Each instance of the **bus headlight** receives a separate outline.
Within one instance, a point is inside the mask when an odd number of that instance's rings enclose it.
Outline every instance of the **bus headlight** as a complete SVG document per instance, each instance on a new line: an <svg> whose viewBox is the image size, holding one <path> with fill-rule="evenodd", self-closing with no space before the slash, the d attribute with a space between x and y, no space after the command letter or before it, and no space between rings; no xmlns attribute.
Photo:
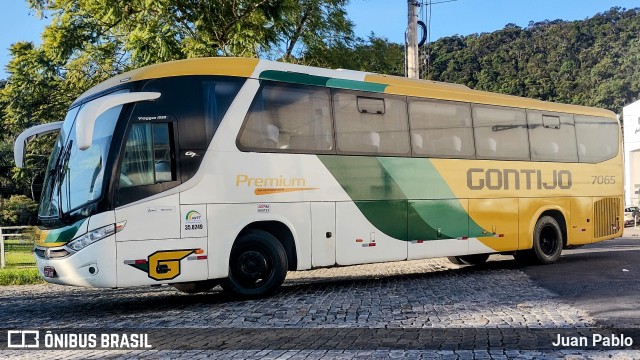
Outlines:
<svg viewBox="0 0 640 360"><path fill-rule="evenodd" d="M105 238L116 233L124 228L124 221L123 223L113 224L108 225L91 231L73 240L66 245L74 251L78 251L89 245Z"/></svg>

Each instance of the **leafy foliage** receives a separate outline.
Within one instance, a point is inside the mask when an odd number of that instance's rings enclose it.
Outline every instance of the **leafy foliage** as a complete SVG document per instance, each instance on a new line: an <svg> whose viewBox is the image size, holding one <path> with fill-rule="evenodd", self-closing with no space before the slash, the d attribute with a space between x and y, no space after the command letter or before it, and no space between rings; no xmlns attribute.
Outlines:
<svg viewBox="0 0 640 360"><path fill-rule="evenodd" d="M36 217L37 205L35 201L23 195L14 195L7 200L0 202L0 226L4 226L31 225L35 223Z"/></svg>
<svg viewBox="0 0 640 360"><path fill-rule="evenodd" d="M310 65L331 68L341 68L379 73L391 75L404 76L404 49L403 45L390 42L385 38L381 38L371 34L367 39L357 38L353 40L349 39L328 44L319 44L308 49L304 56L304 62Z"/></svg>
<svg viewBox="0 0 640 360"><path fill-rule="evenodd" d="M13 140L22 130L36 124L62 120L69 105L80 94L103 80L129 69L166 61L203 56L236 56L255 57L259 55L294 62L301 51L310 45L319 46L327 39L350 37L352 25L346 17L344 6L349 0L231 0L219 1L197 0L26 0L38 15L52 19L42 34L42 45L36 46L27 42L18 42L11 46L12 59L7 68L10 77L0 84L0 170L0 185L10 183L24 194L34 194L33 186L46 164L46 158L52 147L53 137L38 139L28 149L27 163L24 169L12 168L10 152Z"/></svg>
<svg viewBox="0 0 640 360"><path fill-rule="evenodd" d="M465 84L476 89L559 102L606 108L619 113L624 105L636 100L640 91L640 40L637 36L640 30L640 9L623 10L617 7L583 21L545 21L529 24L525 29L512 24L497 32L443 38L430 45L431 66L427 77L435 80Z"/></svg>
<svg viewBox="0 0 640 360"><path fill-rule="evenodd" d="M525 29L510 23L501 30L490 33L445 37L429 44L427 51L429 67L421 69L421 76L426 79L463 84L475 89L558 102L606 108L619 113L623 106L638 99L640 91L640 43L640 8L628 10L615 7L586 20L569 22L559 20L530 23ZM372 35L367 39L357 39L324 47L310 48L305 55L305 61L310 64L333 68L344 68L404 76L404 54L403 46ZM427 63L424 52L421 59Z"/></svg>

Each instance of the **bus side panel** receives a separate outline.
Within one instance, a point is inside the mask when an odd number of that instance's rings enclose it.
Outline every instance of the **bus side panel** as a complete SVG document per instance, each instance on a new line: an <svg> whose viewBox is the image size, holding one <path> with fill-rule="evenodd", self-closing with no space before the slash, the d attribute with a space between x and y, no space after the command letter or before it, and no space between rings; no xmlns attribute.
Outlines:
<svg viewBox="0 0 640 360"><path fill-rule="evenodd" d="M387 201L372 201L340 202L336 203L336 231L338 235L336 250L336 260L338 265L348 265L403 260L407 259L407 201L401 200L391 200Z"/></svg>
<svg viewBox="0 0 640 360"><path fill-rule="evenodd" d="M458 200L452 199L450 200L414 200L409 202L408 229L409 236L408 253L408 259L421 259L433 257L467 255L469 250L469 243L468 239L469 231L468 200L464 199Z"/></svg>
<svg viewBox="0 0 640 360"><path fill-rule="evenodd" d="M312 267L331 266L336 264L336 228L335 224L336 206L335 202L313 202L311 205L312 233L311 237L312 245Z"/></svg>
<svg viewBox="0 0 640 360"><path fill-rule="evenodd" d="M208 256L206 238L169 239L138 241L121 241L116 243L117 261L118 287L122 287L205 280L208 274L207 263Z"/></svg>
<svg viewBox="0 0 640 360"><path fill-rule="evenodd" d="M552 210L559 211L563 214L567 227L571 227L570 223L571 219L571 199L559 197L552 197L548 198L520 198L520 208L519 231L520 237L518 250L525 250L533 248L533 232L536 224L542 213L548 210ZM569 229L565 229L567 233L570 233Z"/></svg>
<svg viewBox="0 0 640 360"><path fill-rule="evenodd" d="M179 194L170 195L136 204L115 209L116 222L126 221L126 226L115 235L118 242L123 241L155 239L180 238L180 227Z"/></svg>
<svg viewBox="0 0 640 360"><path fill-rule="evenodd" d="M482 253L486 253L486 247L492 248L495 252L508 251L512 251L518 249L518 199L512 198L505 198L501 199L469 199L469 213L471 218L480 228L470 231L469 238L476 238L480 242L470 241L469 254Z"/></svg>
<svg viewBox="0 0 640 360"><path fill-rule="evenodd" d="M294 238L297 256L297 270L311 269L311 208L309 202L300 202L298 203L258 203L236 204L211 204L207 205L209 237L208 246L210 254L209 261L209 278L223 278L228 276L229 258L233 244L241 230L254 223L270 221L280 222L289 228Z"/></svg>
<svg viewBox="0 0 640 360"><path fill-rule="evenodd" d="M579 197L571 199L571 220L568 232L568 245L575 245L593 243L593 197Z"/></svg>

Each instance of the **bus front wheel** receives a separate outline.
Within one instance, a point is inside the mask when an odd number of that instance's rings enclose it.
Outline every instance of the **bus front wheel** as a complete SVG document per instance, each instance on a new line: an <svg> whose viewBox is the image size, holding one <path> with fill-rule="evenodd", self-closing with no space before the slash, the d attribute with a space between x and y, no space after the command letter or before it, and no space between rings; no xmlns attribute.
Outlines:
<svg viewBox="0 0 640 360"><path fill-rule="evenodd" d="M229 294L242 298L258 298L272 294L278 289L285 279L287 271L287 255L281 243L271 234L262 230L252 229L240 236L233 245L229 261L229 277L221 281L222 288Z"/></svg>
<svg viewBox="0 0 640 360"><path fill-rule="evenodd" d="M525 251L519 251L514 254L516 260L540 264L551 264L557 261L560 257L564 245L562 231L560 226L554 217L548 216L542 216L537 222L534 228L533 239L533 249Z"/></svg>

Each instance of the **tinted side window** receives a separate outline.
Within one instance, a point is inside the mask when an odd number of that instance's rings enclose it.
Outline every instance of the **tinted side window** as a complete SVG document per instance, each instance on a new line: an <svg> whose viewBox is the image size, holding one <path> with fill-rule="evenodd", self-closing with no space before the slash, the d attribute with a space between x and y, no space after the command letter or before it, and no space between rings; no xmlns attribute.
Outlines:
<svg viewBox="0 0 640 360"><path fill-rule="evenodd" d="M245 80L241 78L214 76L181 76L153 79L145 83L140 91L159 91L162 95L157 100L135 103L132 121L176 121L177 126L178 160L179 166L180 180L184 182L191 178L198 170L204 154L214 135L221 121Z"/></svg>
<svg viewBox="0 0 640 360"><path fill-rule="evenodd" d="M475 105L472 108L477 157L481 159L529 160L529 144L527 130L525 110L503 107Z"/></svg>
<svg viewBox="0 0 640 360"><path fill-rule="evenodd" d="M202 81L202 87L204 102L204 114L207 139L210 141L213 137L223 118L239 91L244 82L242 79L230 78L208 78Z"/></svg>
<svg viewBox="0 0 640 360"><path fill-rule="evenodd" d="M578 152L579 161L582 162L594 163L604 161L613 158L618 154L619 134L619 126L617 121L613 119L589 116L575 115L575 123L577 136Z"/></svg>
<svg viewBox="0 0 640 360"><path fill-rule="evenodd" d="M134 121L177 120L179 131L179 145L181 149L196 150L204 150L210 142L217 128L243 83L244 79L228 77L206 76L184 76L153 79L148 81L140 91L156 91L162 93L161 97L153 101L135 103Z"/></svg>
<svg viewBox="0 0 640 360"><path fill-rule="evenodd" d="M527 110L527 118L529 129L529 137L531 149L531 160L536 161L545 161L578 162L577 152L575 128L573 116L569 114L553 113Z"/></svg>
<svg viewBox="0 0 640 360"><path fill-rule="evenodd" d="M129 133L125 146L119 182L119 187L122 188L144 185L149 185L172 181L176 181L176 172L175 157L173 153L172 138L170 130L171 123L138 123L133 125Z"/></svg>
<svg viewBox="0 0 640 360"><path fill-rule="evenodd" d="M413 156L451 157L456 158L473 158L475 153L471 115L471 109L470 104L444 101L427 101L414 99L409 101L409 115Z"/></svg>
<svg viewBox="0 0 640 360"><path fill-rule="evenodd" d="M406 110L406 103L403 97L381 96L371 94L335 91L333 97L337 147L339 153L356 154L406 155L410 153L407 115Z"/></svg>
<svg viewBox="0 0 640 360"><path fill-rule="evenodd" d="M253 102L240 133L238 140L239 149L246 150L315 153L333 153L333 135L330 106L329 90L325 88L306 86L296 86L273 83L264 83Z"/></svg>

